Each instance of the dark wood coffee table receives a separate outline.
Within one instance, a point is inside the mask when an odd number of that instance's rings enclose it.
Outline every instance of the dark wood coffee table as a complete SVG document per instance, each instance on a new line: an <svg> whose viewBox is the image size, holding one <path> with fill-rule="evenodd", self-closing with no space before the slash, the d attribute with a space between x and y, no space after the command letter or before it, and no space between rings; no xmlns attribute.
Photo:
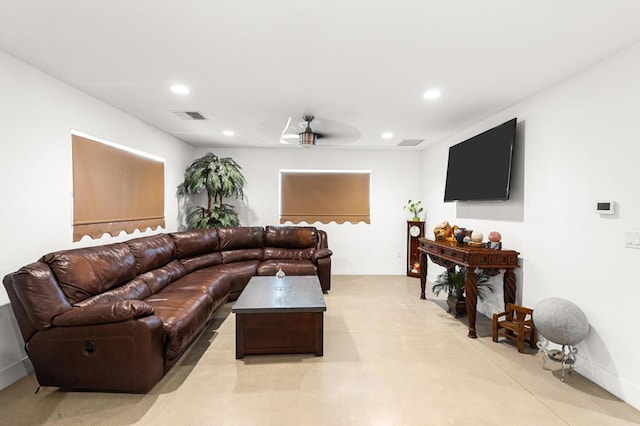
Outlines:
<svg viewBox="0 0 640 426"><path fill-rule="evenodd" d="M326 309L324 298L319 280L316 276L289 276L279 279L274 276L256 276L251 279L232 308L232 312L236 314L236 360L250 354L276 354L313 353L318 356L323 356L323 314Z"/></svg>

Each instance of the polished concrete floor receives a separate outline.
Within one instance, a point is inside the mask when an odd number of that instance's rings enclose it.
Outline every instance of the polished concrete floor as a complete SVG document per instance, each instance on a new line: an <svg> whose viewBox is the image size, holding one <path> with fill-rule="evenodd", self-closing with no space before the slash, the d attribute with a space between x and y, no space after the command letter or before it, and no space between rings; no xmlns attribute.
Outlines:
<svg viewBox="0 0 640 426"><path fill-rule="evenodd" d="M479 315L477 340L467 338L466 319L456 319L446 312L442 300L419 300L419 280L400 276L334 276L330 293L326 295L327 311L325 315L324 356L299 355L251 356L241 361L235 359L234 344L235 322L230 303L220 310L217 318L175 367L146 395L70 392L47 387L34 395L37 384L32 374L0 392L0 425L128 425L132 424L151 425L607 425L640 424L640 412L575 373L562 383L559 371L543 370L540 357L534 349L520 355L511 343L492 343L489 320Z"/></svg>

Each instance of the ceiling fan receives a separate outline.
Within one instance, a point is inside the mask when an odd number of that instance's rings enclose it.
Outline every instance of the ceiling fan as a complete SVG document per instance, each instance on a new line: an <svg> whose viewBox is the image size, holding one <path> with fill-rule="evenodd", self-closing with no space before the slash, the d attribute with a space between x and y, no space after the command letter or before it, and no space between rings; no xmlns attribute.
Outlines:
<svg viewBox="0 0 640 426"><path fill-rule="evenodd" d="M316 138L323 137L319 134L313 132L310 126L311 122L315 117L311 115L304 115L303 118L306 121L307 125L304 132L299 133L299 145L303 147L311 147L315 146Z"/></svg>
<svg viewBox="0 0 640 426"><path fill-rule="evenodd" d="M292 144L297 143L300 147L310 148L316 146L337 146L354 142L360 137L360 133L356 129L349 125L342 123L324 119L320 120L316 119L313 115L307 114L302 116L302 121L297 117L289 117L285 126L280 136L280 142L286 144ZM316 120L314 124L326 131L320 132L312 130L311 123ZM318 143L319 138L323 140Z"/></svg>

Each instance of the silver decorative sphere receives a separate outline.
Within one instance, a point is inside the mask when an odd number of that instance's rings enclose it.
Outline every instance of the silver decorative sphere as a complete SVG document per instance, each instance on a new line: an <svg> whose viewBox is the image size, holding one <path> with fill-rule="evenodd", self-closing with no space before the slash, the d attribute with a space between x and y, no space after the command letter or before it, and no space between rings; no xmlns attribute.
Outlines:
<svg viewBox="0 0 640 426"><path fill-rule="evenodd" d="M560 298L549 298L541 301L534 307L532 316L535 327L540 335L552 342L563 345L575 345L585 339L589 331L589 326L587 318L583 311L575 304L567 300Z"/></svg>

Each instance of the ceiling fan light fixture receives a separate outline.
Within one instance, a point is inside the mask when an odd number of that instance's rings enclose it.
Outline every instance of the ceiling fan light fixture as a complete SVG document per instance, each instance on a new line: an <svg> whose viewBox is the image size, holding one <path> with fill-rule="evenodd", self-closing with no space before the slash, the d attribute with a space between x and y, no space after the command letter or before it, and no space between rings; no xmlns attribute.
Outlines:
<svg viewBox="0 0 640 426"><path fill-rule="evenodd" d="M303 132L299 134L299 145L303 147L309 148L314 146L315 145L316 135L311 131L310 127L306 127L308 128Z"/></svg>
<svg viewBox="0 0 640 426"><path fill-rule="evenodd" d="M311 115L304 115L303 118L306 121L307 125L303 133L299 133L299 145L306 148L310 148L314 146L317 135L311 130L310 124L314 117Z"/></svg>

